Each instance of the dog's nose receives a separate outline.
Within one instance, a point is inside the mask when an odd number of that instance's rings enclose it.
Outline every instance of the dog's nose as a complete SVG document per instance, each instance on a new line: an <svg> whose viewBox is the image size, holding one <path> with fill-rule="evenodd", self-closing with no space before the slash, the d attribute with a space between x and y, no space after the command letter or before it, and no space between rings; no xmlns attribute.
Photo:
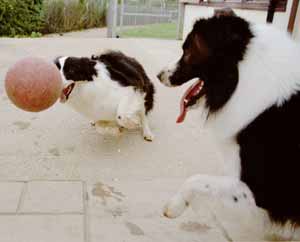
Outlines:
<svg viewBox="0 0 300 242"><path fill-rule="evenodd" d="M157 78L161 81L162 80L163 72L162 70L161 73L160 71L157 75Z"/></svg>

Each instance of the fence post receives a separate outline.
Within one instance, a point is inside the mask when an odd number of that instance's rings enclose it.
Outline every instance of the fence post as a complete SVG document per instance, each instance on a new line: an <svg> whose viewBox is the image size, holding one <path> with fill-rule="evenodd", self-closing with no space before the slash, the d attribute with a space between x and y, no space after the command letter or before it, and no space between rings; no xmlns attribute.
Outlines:
<svg viewBox="0 0 300 242"><path fill-rule="evenodd" d="M124 15L123 17L124 13L124 0L121 0L120 11L120 18L119 33L123 32L122 31L123 23L124 19Z"/></svg>
<svg viewBox="0 0 300 242"><path fill-rule="evenodd" d="M107 33L107 37L110 38L115 38L116 36L117 23L118 5L118 0L109 0L109 4L107 16L107 27L108 25Z"/></svg>
<svg viewBox="0 0 300 242"><path fill-rule="evenodd" d="M178 7L178 13L177 30L177 39L180 40L183 38L183 30L184 20L185 4L181 1L179 0Z"/></svg>

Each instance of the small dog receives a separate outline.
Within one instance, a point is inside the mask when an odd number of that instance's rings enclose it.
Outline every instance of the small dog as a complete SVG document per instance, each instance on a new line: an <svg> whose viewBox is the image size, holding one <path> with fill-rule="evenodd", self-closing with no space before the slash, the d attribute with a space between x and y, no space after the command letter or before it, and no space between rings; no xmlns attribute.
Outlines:
<svg viewBox="0 0 300 242"><path fill-rule="evenodd" d="M242 224L249 226L249 222L242 221L244 212L250 212L251 216L262 210L264 215L260 221L264 221L262 228L262 236L276 235L282 239L293 240L300 240L300 195L299 191L300 151L300 45L291 39L289 35L271 26L251 23L235 15L232 10L222 11L218 10L213 17L196 21L192 30L187 37L183 45L183 55L176 64L163 70L157 77L167 86L179 86L195 78L199 79L184 94L181 104L181 112L177 121L182 123L188 110L195 106L203 104L206 116L206 125L215 133L215 140L223 157L226 170L226 176L197 175L187 180L178 193L170 201L165 208L164 215L173 218L179 216L190 203L196 206L204 206L206 199L215 218L222 219L222 212L226 211L235 221L235 226ZM229 240L240 240L235 235L238 229L232 229L224 233ZM201 197L202 204L192 203L197 196ZM219 213L214 207L215 202L223 208ZM224 219L219 225L226 226ZM255 235L248 232L250 237ZM244 231L249 231L247 226ZM251 237L256 240L261 238Z"/></svg>
<svg viewBox="0 0 300 242"><path fill-rule="evenodd" d="M61 74L65 85L61 97L61 102L69 105L75 110L91 120L97 131L101 134L118 135L122 132L123 128L130 129L142 128L143 136L146 141L152 141L154 137L149 126L147 118L147 114L153 109L155 89L142 66L133 58L129 57L118 51L109 51L100 55L89 58L63 57L59 57L54 61Z"/></svg>

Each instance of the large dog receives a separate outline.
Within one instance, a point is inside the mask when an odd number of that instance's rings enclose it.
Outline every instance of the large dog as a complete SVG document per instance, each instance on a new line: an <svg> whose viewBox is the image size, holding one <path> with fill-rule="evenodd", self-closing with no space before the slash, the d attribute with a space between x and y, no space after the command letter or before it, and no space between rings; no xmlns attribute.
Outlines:
<svg viewBox="0 0 300 242"><path fill-rule="evenodd" d="M237 16L231 11L219 11L213 17L196 21L192 30L187 37L183 45L183 54L179 61L173 66L166 68L158 74L158 78L167 86L179 86L197 77L197 80L184 96L178 122L182 122L188 109L203 102L206 112L206 125L214 130L217 143L222 153L227 170L225 176L198 175L189 179L167 205L165 209L165 216L172 218L179 216L196 196L217 200L225 206L225 210L237 208L242 205L246 211L264 210L267 218L264 230L270 232L269 228L275 228L274 232L282 235L286 239L299 239L300 209L299 175L300 171L300 46L292 40L288 34L280 31L271 26L251 23Z"/></svg>

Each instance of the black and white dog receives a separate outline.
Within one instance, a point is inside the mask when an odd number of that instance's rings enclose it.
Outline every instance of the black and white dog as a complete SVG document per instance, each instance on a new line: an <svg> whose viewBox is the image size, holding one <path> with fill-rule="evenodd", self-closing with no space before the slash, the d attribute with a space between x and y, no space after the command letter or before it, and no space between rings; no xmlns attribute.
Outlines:
<svg viewBox="0 0 300 242"><path fill-rule="evenodd" d="M61 98L61 102L68 104L75 110L91 120L95 126L97 131L102 134L119 135L123 128L131 129L142 128L144 139L148 141L152 141L154 137L149 127L147 115L153 108L154 96L155 91L154 87L143 68L134 58L129 57L118 51L109 51L98 56L93 56L90 58L60 57L55 60L55 64L60 70L65 86Z"/></svg>
<svg viewBox="0 0 300 242"><path fill-rule="evenodd" d="M273 229L272 233L282 235L286 239L300 239L300 87L300 46L292 40L288 34L280 31L271 26L251 23L237 16L231 11L219 11L213 17L196 21L192 30L187 37L183 45L183 54L180 60L174 65L163 70L157 77L167 86L179 86L194 78L198 79L186 93L183 98L181 105L181 113L177 122L182 122L188 109L196 105L204 104L205 109L206 125L214 130L216 139L227 169L226 176L220 176L198 175L187 180L178 193L170 200L165 209L164 214L168 217L173 218L179 216L192 201L197 196L222 203L225 208L232 211L240 206L244 206L245 210L253 211L258 210L264 211L267 219L264 224L266 233Z"/></svg>

